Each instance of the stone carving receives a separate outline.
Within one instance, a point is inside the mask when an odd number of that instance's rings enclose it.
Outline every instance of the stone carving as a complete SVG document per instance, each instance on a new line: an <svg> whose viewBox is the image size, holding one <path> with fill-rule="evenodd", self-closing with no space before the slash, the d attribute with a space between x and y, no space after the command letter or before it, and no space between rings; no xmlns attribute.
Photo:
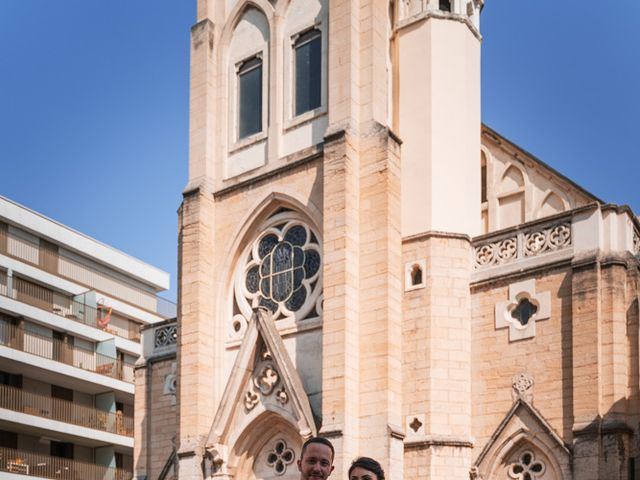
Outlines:
<svg viewBox="0 0 640 480"><path fill-rule="evenodd" d="M216 449L211 446L205 447L205 451L202 464L203 470L204 478L208 478L213 477L215 473L219 472L224 462L220 454Z"/></svg>
<svg viewBox="0 0 640 480"><path fill-rule="evenodd" d="M637 231L634 231L633 236L633 253L636 255L640 254L640 236Z"/></svg>
<svg viewBox="0 0 640 480"><path fill-rule="evenodd" d="M276 392L276 399L283 405L285 405L288 401L289 398L283 386L281 389Z"/></svg>
<svg viewBox="0 0 640 480"><path fill-rule="evenodd" d="M265 396L269 395L275 387L279 382L280 378L278 373L274 366L270 363L266 363L258 370L258 374L254 376L254 384L257 389Z"/></svg>
<svg viewBox="0 0 640 480"><path fill-rule="evenodd" d="M249 389L244 396L244 405L248 413L257 405L260 400L260 396L267 397L273 394L276 400L283 405L287 404L289 400L289 396L282 384L281 375L276 367L271 354L264 344L260 344L256 356L256 363L253 371L251 383Z"/></svg>
<svg viewBox="0 0 640 480"><path fill-rule="evenodd" d="M251 391L247 391L245 394L244 400L244 404L247 411L251 411L258 403L259 402L259 398L257 394L256 393Z"/></svg>
<svg viewBox="0 0 640 480"><path fill-rule="evenodd" d="M273 468L275 474L279 476L284 475L288 466L294 462L295 455L292 449L288 448L286 442L282 439L280 439L275 442L274 448L268 453L266 461L269 467Z"/></svg>
<svg viewBox="0 0 640 480"><path fill-rule="evenodd" d="M484 245L475 249L475 260L476 268L499 264L506 263L516 258L517 244L516 236Z"/></svg>
<svg viewBox="0 0 640 480"><path fill-rule="evenodd" d="M571 224L564 223L541 231L536 231L526 234L524 238L524 257L535 256L550 251L559 250L571 245Z"/></svg>
<svg viewBox="0 0 640 480"><path fill-rule="evenodd" d="M469 472L469 476L470 480L483 480L483 479L477 466L472 466Z"/></svg>
<svg viewBox="0 0 640 480"><path fill-rule="evenodd" d="M534 480L543 476L546 469L544 463L535 459L534 452L527 450L522 453L517 461L509 466L508 473L509 477L515 480Z"/></svg>
<svg viewBox="0 0 640 480"><path fill-rule="evenodd" d="M176 405L177 378L176 371L177 367L176 362L172 362L171 367L171 372L165 376L164 383L163 394L167 395L171 395L171 404Z"/></svg>
<svg viewBox="0 0 640 480"><path fill-rule="evenodd" d="M521 373L516 375L512 379L512 396L514 401L520 398L523 399L529 403L532 403L533 397L533 393L532 388L534 384L534 380L532 375L527 373Z"/></svg>
<svg viewBox="0 0 640 480"><path fill-rule="evenodd" d="M175 345L177 341L177 325L173 324L174 325L170 325L157 328L154 332L154 348L158 348L170 346Z"/></svg>
<svg viewBox="0 0 640 480"><path fill-rule="evenodd" d="M548 253L563 250L572 246L571 224L567 221L550 225L537 226L516 235L490 240L474 246L474 266L476 270L518 261L525 258L529 258Z"/></svg>

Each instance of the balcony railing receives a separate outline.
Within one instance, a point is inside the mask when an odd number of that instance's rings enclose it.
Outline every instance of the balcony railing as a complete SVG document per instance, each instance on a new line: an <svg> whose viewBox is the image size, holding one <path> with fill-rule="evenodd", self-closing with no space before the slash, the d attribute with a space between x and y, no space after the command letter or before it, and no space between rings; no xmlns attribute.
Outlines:
<svg viewBox="0 0 640 480"><path fill-rule="evenodd" d="M129 480L133 478L133 473L129 471L57 457L8 448L0 447L0 471L26 475L34 477L53 479L78 480Z"/></svg>
<svg viewBox="0 0 640 480"><path fill-rule="evenodd" d="M62 316L66 318L92 327L101 329L113 334L136 342L140 342L139 324L114 313L103 307L94 307L78 300L19 277L12 277L12 288L10 288L6 272L0 272L0 295L5 296L34 307Z"/></svg>
<svg viewBox="0 0 640 480"><path fill-rule="evenodd" d="M44 358L57 361L85 370L128 382L133 382L133 364L111 357L77 347L68 342L41 335L4 321L0 321L0 344L12 348Z"/></svg>
<svg viewBox="0 0 640 480"><path fill-rule="evenodd" d="M47 272L72 281L79 281L78 275L72 274L61 267L61 254L58 246L41 238L35 243L16 236L9 231L6 223L0 222L0 254L12 257L35 266ZM176 304L160 297L156 297L154 306L154 298L149 298L147 292L142 293L138 288L130 287L141 295L137 299L142 301L139 306L153 312L166 319L174 318L176 314ZM120 296L122 300L137 304L135 294ZM90 281L87 288L100 288ZM66 256L65 263L73 262ZM86 269L83 264L81 270Z"/></svg>
<svg viewBox="0 0 640 480"><path fill-rule="evenodd" d="M133 436L133 418L119 413L107 412L93 408L76 404L70 401L49 397L9 386L0 384L0 408L37 416L89 428L131 437Z"/></svg>

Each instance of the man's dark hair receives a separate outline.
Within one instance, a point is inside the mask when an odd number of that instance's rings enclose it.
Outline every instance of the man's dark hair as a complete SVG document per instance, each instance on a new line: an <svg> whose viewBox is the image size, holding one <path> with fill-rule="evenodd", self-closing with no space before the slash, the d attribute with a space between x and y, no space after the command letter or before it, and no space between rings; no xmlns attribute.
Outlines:
<svg viewBox="0 0 640 480"><path fill-rule="evenodd" d="M332 444L328 439L321 437L312 437L305 441L301 449L300 459L304 458L305 451L310 444L317 443L324 445L330 448L331 452L331 458L333 462L335 456L335 452L334 448Z"/></svg>
<svg viewBox="0 0 640 480"><path fill-rule="evenodd" d="M378 480L385 480L384 471L379 463L375 460L371 458L367 457L359 457L353 461L348 471L348 477L350 478L353 470L358 467L362 468L371 472L375 474Z"/></svg>

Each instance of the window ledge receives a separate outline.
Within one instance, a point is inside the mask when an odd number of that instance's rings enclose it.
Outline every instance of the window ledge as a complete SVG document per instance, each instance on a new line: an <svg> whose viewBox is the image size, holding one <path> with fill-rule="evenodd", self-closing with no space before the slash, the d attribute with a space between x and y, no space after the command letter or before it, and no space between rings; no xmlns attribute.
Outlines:
<svg viewBox="0 0 640 480"><path fill-rule="evenodd" d="M299 115L293 118L286 121L284 127L284 132L287 132L296 128L304 124L309 123L316 119L326 115L326 108L324 105L313 110L310 110Z"/></svg>
<svg viewBox="0 0 640 480"><path fill-rule="evenodd" d="M233 144L229 150L229 155L235 154L242 150L246 149L266 139L268 136L266 130L261 132L257 133L250 136L237 141Z"/></svg>

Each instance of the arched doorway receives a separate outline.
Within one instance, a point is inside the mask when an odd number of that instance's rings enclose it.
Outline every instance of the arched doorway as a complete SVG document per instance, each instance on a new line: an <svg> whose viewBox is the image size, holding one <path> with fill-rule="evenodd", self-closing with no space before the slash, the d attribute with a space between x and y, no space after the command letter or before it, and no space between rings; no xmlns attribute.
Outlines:
<svg viewBox="0 0 640 480"><path fill-rule="evenodd" d="M235 457L231 460L235 465L235 478L245 480L297 480L299 476L297 465L303 441L298 433L283 418L269 412L248 426L234 449Z"/></svg>

